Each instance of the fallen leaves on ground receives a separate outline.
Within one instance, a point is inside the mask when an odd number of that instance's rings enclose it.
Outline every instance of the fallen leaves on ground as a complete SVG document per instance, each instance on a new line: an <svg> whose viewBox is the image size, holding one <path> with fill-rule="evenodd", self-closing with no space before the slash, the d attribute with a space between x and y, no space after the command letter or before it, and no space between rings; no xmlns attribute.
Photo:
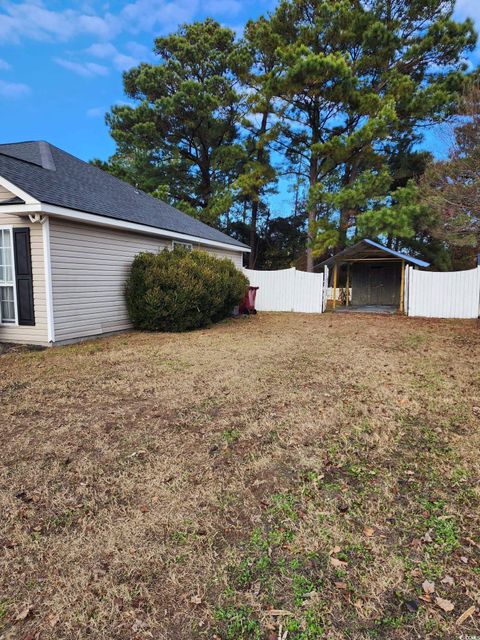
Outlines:
<svg viewBox="0 0 480 640"><path fill-rule="evenodd" d="M26 619L30 614L33 608L29 605L27 605L18 613L16 617L16 621L22 621Z"/></svg>
<svg viewBox="0 0 480 640"><path fill-rule="evenodd" d="M349 564L346 562L334 557L331 557L330 560L331 565L335 568L342 568L347 566Z"/></svg>
<svg viewBox="0 0 480 640"><path fill-rule="evenodd" d="M435 600L436 605L443 610L443 611L448 612L452 611L454 608L454 604L450 601L441 597L437 596Z"/></svg>
<svg viewBox="0 0 480 640"><path fill-rule="evenodd" d="M434 582L433 582L426 580L422 583L422 588L425 593L428 594L433 594L435 590L435 586Z"/></svg>

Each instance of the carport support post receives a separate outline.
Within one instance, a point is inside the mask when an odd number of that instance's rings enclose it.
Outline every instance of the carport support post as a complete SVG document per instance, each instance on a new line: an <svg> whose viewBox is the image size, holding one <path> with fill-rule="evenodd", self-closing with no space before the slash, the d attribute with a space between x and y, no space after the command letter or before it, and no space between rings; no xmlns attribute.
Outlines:
<svg viewBox="0 0 480 640"><path fill-rule="evenodd" d="M346 306L349 306L350 300L350 263L347 263L347 271L346 290L346 297L345 295L346 302Z"/></svg>
<svg viewBox="0 0 480 640"><path fill-rule="evenodd" d="M400 295L400 310L403 314L404 312L404 300L405 278L405 262L406 261L402 260L401 267L401 274Z"/></svg>
<svg viewBox="0 0 480 640"><path fill-rule="evenodd" d="M336 307L337 284L337 280L338 266L336 262L334 263L333 278L333 309L337 308Z"/></svg>

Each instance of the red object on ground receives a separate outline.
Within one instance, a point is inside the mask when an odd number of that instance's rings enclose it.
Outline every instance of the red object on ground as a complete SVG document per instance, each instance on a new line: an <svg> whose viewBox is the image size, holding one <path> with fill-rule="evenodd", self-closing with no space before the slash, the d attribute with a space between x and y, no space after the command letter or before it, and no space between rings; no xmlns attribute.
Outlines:
<svg viewBox="0 0 480 640"><path fill-rule="evenodd" d="M256 292L260 288L258 287L249 286L246 291L245 296L242 302L239 307L239 314L257 314L255 307Z"/></svg>

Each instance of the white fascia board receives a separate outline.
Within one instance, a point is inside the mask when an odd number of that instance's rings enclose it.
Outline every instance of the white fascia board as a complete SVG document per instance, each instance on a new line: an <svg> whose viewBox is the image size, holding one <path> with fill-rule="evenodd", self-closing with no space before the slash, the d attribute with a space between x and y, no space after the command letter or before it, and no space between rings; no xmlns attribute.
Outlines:
<svg viewBox="0 0 480 640"><path fill-rule="evenodd" d="M6 179L0 175L0 185L18 197L25 201L25 203L39 205L40 202Z"/></svg>
<svg viewBox="0 0 480 640"><path fill-rule="evenodd" d="M0 213L5 213L19 215L27 215L31 213L40 213L64 219L117 229L183 241L243 253L249 253L251 249L216 241L210 240L199 237L144 225L98 215L48 204L44 203L23 205L22 204L4 205L0 205Z"/></svg>

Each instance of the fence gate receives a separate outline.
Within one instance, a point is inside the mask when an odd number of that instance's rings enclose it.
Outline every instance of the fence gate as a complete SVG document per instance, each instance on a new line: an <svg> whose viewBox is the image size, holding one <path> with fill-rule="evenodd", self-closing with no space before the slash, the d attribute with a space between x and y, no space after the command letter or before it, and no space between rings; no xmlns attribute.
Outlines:
<svg viewBox="0 0 480 640"><path fill-rule="evenodd" d="M409 316L448 318L478 318L479 314L480 294L480 267L466 271L450 272L437 272L421 271L408 267L406 283L406 290L407 312Z"/></svg>
<svg viewBox="0 0 480 640"><path fill-rule="evenodd" d="M261 271L246 269L242 269L251 285L259 287L256 299L256 308L260 311L289 311L309 313L319 313L323 312L324 280L323 274L311 273L298 271L294 268L274 271Z"/></svg>

